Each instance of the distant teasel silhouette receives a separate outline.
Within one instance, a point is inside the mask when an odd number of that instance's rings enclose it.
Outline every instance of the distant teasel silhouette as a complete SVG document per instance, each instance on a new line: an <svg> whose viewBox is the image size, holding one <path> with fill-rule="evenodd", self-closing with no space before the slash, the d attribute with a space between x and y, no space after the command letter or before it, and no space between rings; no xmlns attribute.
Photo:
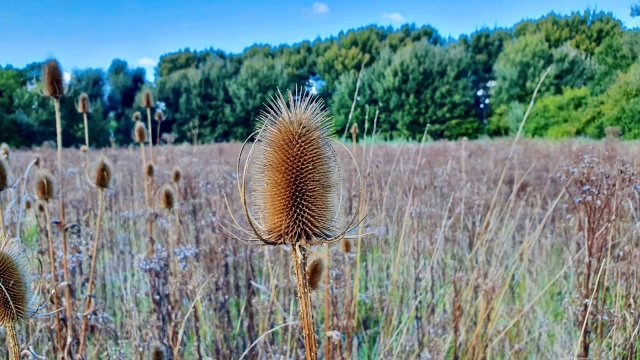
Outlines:
<svg viewBox="0 0 640 360"><path fill-rule="evenodd" d="M142 117L141 118L141 113L138 111L137 111L133 113L131 119L136 122L141 121Z"/></svg>
<svg viewBox="0 0 640 360"><path fill-rule="evenodd" d="M76 105L77 111L83 115L84 125L85 138L85 142L86 150L88 150L89 146L88 122L87 114L91 112L91 108L89 96L83 92L78 98ZM86 153L87 151L82 152Z"/></svg>
<svg viewBox="0 0 640 360"><path fill-rule="evenodd" d="M243 231L256 237L247 239L239 239L269 245L290 245L293 266L296 278L301 324L305 341L306 359L317 360L317 349L310 292L312 284L317 287L322 272L318 262L307 270L307 247L332 243L348 237L348 233L358 225L359 208L354 212L354 216L341 227L337 222L340 214L342 184L340 162L334 145L338 144L350 155L357 169L357 164L348 149L334 139L330 116L322 101L306 93L287 94L287 99L279 92L271 99L259 117L258 128L242 147L237 164L239 190L243 207L250 229ZM243 166L241 166L242 154L252 136L256 138L249 149ZM248 202L248 189L252 195L252 206ZM251 177L250 190L247 184ZM360 172L356 170L361 183ZM241 228L236 222L235 227Z"/></svg>

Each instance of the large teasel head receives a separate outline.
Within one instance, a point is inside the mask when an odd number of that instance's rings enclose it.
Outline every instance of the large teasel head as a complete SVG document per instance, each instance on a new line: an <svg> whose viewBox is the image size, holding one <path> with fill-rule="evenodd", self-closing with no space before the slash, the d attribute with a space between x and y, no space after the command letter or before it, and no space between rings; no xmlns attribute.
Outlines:
<svg viewBox="0 0 640 360"><path fill-rule="evenodd" d="M34 192L36 199L41 201L48 202L53 199L55 192L53 177L48 171L42 171L40 175L36 179L34 186Z"/></svg>
<svg viewBox="0 0 640 360"><path fill-rule="evenodd" d="M292 244L313 245L340 240L355 222L355 216L343 230L339 229L337 222L340 205L341 185L340 163L335 149L330 116L321 100L306 93L292 95L289 91L286 100L280 92L268 104L260 116L254 144L249 151L244 167L240 188L246 216L257 239L269 245ZM250 172L253 216L249 210L246 193L248 173Z"/></svg>
<svg viewBox="0 0 640 360"><path fill-rule="evenodd" d="M109 188L112 177L111 165L107 159L103 157L103 158L99 159L95 167L94 178L94 185L98 188L102 190Z"/></svg>
<svg viewBox="0 0 640 360"><path fill-rule="evenodd" d="M59 62L55 59L49 59L44 63L42 70L42 78L44 87L44 91L46 95L55 99L60 99L64 94L63 78L63 74Z"/></svg>
<svg viewBox="0 0 640 360"><path fill-rule="evenodd" d="M83 114L90 113L91 111L91 106L89 96L84 92L79 95L76 106L76 108L78 112Z"/></svg>
<svg viewBox="0 0 640 360"><path fill-rule="evenodd" d="M5 326L13 324L26 319L30 314L30 308L32 295L31 290L31 282L25 254L24 249L18 240L8 240L0 237L0 325Z"/></svg>
<svg viewBox="0 0 640 360"><path fill-rule="evenodd" d="M145 90L142 96L142 107L145 108L151 108L154 106L154 102L152 94L150 90Z"/></svg>

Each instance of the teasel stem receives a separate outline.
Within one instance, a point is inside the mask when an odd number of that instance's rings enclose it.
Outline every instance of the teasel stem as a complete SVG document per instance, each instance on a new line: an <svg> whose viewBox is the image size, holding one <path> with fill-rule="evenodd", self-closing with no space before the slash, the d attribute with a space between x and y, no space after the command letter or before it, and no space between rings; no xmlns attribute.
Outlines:
<svg viewBox="0 0 640 360"><path fill-rule="evenodd" d="M149 148L150 158L153 159L153 148L152 131L151 112L149 107L147 107L147 111L148 125L148 130L149 132L148 137L150 149Z"/></svg>
<svg viewBox="0 0 640 360"><path fill-rule="evenodd" d="M92 305L92 294L94 286L95 269L97 261L100 238L100 232L102 220L104 191L103 189L99 188L98 207L98 215L96 223L95 238L92 251L92 255L90 267L89 281L86 294L85 309L83 315L83 322L79 347L78 354L82 356L86 340L86 335L88 328L88 321L89 315Z"/></svg>
<svg viewBox="0 0 640 360"><path fill-rule="evenodd" d="M87 152L89 149L89 139L88 128L88 124L87 113L85 112L83 113L84 123L84 128L85 140L85 144L87 148Z"/></svg>
<svg viewBox="0 0 640 360"><path fill-rule="evenodd" d="M51 221L47 203L44 204L45 213L45 217L49 247L49 253L51 277L53 295L54 312L56 328L56 340L54 343L54 350L57 351L63 349L61 331L61 326L58 312L59 308L59 303L57 287L57 278L55 264L54 246L53 242Z"/></svg>
<svg viewBox="0 0 640 360"><path fill-rule="evenodd" d="M300 318L303 330L303 334L305 345L306 360L317 360L317 346L314 327L310 286L309 288L308 279L306 271L306 265L307 257L306 250L301 244L297 243L292 247L292 261L296 275L297 287L297 294L299 302L300 312Z"/></svg>
<svg viewBox="0 0 640 360"><path fill-rule="evenodd" d="M330 330L331 324L331 315L330 292L330 266L329 245L324 243L325 251L325 258L326 270L324 273L324 280L325 284L324 295L324 305L325 309L324 323L325 321L324 328L325 333L324 336L326 343L325 345L326 359L332 359L331 348L331 339L328 335Z"/></svg>
<svg viewBox="0 0 640 360"><path fill-rule="evenodd" d="M0 235L2 235L6 237L10 236L9 235L6 230L6 228L4 220L4 214L2 200L2 194L0 191Z"/></svg>
<svg viewBox="0 0 640 360"><path fill-rule="evenodd" d="M20 346L19 346L17 334L14 323L9 323L11 324L6 325L6 330L7 338L6 340L9 353L9 360L20 360Z"/></svg>
<svg viewBox="0 0 640 360"><path fill-rule="evenodd" d="M63 255L63 270L65 285L66 316L67 318L67 347L65 347L65 354L67 352L72 336L73 321L70 288L71 281L68 269L68 247L66 231L65 211L64 202L64 187L62 171L62 133L61 124L60 103L59 99L54 98L54 104L56 121L57 141L58 171L58 176L60 200L60 223L59 227L62 239Z"/></svg>

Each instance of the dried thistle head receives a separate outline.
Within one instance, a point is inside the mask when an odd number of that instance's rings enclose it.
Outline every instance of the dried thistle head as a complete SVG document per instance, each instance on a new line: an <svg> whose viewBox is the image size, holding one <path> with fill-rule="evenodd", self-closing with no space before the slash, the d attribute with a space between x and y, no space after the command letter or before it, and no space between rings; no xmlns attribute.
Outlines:
<svg viewBox="0 0 640 360"><path fill-rule="evenodd" d="M76 106L77 111L84 114L89 113L91 112L91 108L89 96L84 92L83 91L78 98Z"/></svg>
<svg viewBox="0 0 640 360"><path fill-rule="evenodd" d="M140 144L145 143L147 140L147 130L145 126L141 121L137 121L135 125L134 132L134 141Z"/></svg>
<svg viewBox="0 0 640 360"><path fill-rule="evenodd" d="M8 173L7 168L4 161L0 159L0 192L2 192L7 189L9 185L8 182Z"/></svg>
<svg viewBox="0 0 640 360"><path fill-rule="evenodd" d="M42 72L42 77L44 85L44 90L46 95L51 97L55 99L60 99L64 94L63 78L63 74L60 65L56 59L50 59L43 65Z"/></svg>
<svg viewBox="0 0 640 360"><path fill-rule="evenodd" d="M348 254L350 253L352 248L352 244L350 240L348 239L343 239L341 243L341 248L342 252Z"/></svg>
<svg viewBox="0 0 640 360"><path fill-rule="evenodd" d="M141 113L138 111L137 111L133 113L131 119L136 122L141 121L142 117Z"/></svg>
<svg viewBox="0 0 640 360"><path fill-rule="evenodd" d="M161 122L165 120L165 116L163 112L161 110L157 110L154 115L154 118L157 122Z"/></svg>
<svg viewBox="0 0 640 360"><path fill-rule="evenodd" d="M181 180L182 176L182 172L180 168L176 166L172 171L172 182L176 184L178 184Z"/></svg>
<svg viewBox="0 0 640 360"><path fill-rule="evenodd" d="M165 184L161 189L159 194L159 198L160 206L162 209L169 210L173 209L175 205L175 196L174 192L172 188L169 184Z"/></svg>
<svg viewBox="0 0 640 360"><path fill-rule="evenodd" d="M23 247L17 240L7 240L0 237L0 325L9 325L25 319L29 316L31 300L31 284L30 277L27 270L27 262Z"/></svg>
<svg viewBox="0 0 640 360"><path fill-rule="evenodd" d="M142 106L145 108L150 108L154 106L154 103L152 94L150 90L145 90L144 94L143 92L142 102Z"/></svg>
<svg viewBox="0 0 640 360"><path fill-rule="evenodd" d="M50 201L54 196L54 187L53 176L48 172L42 172L36 180L34 187L34 191L35 197L39 200L46 202Z"/></svg>
<svg viewBox="0 0 640 360"><path fill-rule="evenodd" d="M10 153L10 148L6 143L2 143L0 146L0 159L9 159Z"/></svg>
<svg viewBox="0 0 640 360"><path fill-rule="evenodd" d="M144 171L145 175L148 179L152 179L154 177L155 173L155 164L152 162L148 162L145 164L145 168Z"/></svg>
<svg viewBox="0 0 640 360"><path fill-rule="evenodd" d="M103 157L97 162L95 169L94 185L98 188L103 190L109 188L110 182L112 178L111 166L108 160Z"/></svg>
<svg viewBox="0 0 640 360"><path fill-rule="evenodd" d="M254 210L262 223L257 223L248 211L244 194L245 211L254 231L260 240L271 245L292 243L314 244L333 240L339 235L335 223L338 214L341 178L339 162L332 143L332 133L330 117L321 100L314 98L309 94L296 95L288 94L288 101L280 93L270 102L260 116L259 134L249 156L255 158L252 164L248 158L244 168L250 167L253 180L253 196ZM243 184L246 184L246 176L243 176Z"/></svg>
<svg viewBox="0 0 640 360"><path fill-rule="evenodd" d="M324 269L324 261L320 258L316 258L311 261L306 270L308 279L308 283L311 290L315 290L319 287Z"/></svg>

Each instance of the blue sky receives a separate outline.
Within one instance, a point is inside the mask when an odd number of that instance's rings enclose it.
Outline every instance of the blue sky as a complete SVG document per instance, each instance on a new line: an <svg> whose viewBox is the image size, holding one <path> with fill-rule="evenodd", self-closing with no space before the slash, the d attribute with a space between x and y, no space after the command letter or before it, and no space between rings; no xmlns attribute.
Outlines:
<svg viewBox="0 0 640 360"><path fill-rule="evenodd" d="M131 64L145 67L149 78L153 73L152 69L160 55L183 48L200 49L212 47L238 53L253 43L281 44L334 35L342 30L372 24L397 26L403 23L431 24L443 35L456 37L483 27L510 26L524 18L535 18L553 11L564 14L587 8L610 11L628 27L635 27L640 21L629 16L629 7L638 0L603 0L599 1L577 0L490 0L354 1L350 0L272 1L245 0L229 1L197 1L193 0L173 1L135 1L113 0L101 1L33 0L3 1L0 16L0 65L10 64L20 67L28 63L56 55L66 70L88 67L107 68L113 58L118 57L126 60Z"/></svg>

